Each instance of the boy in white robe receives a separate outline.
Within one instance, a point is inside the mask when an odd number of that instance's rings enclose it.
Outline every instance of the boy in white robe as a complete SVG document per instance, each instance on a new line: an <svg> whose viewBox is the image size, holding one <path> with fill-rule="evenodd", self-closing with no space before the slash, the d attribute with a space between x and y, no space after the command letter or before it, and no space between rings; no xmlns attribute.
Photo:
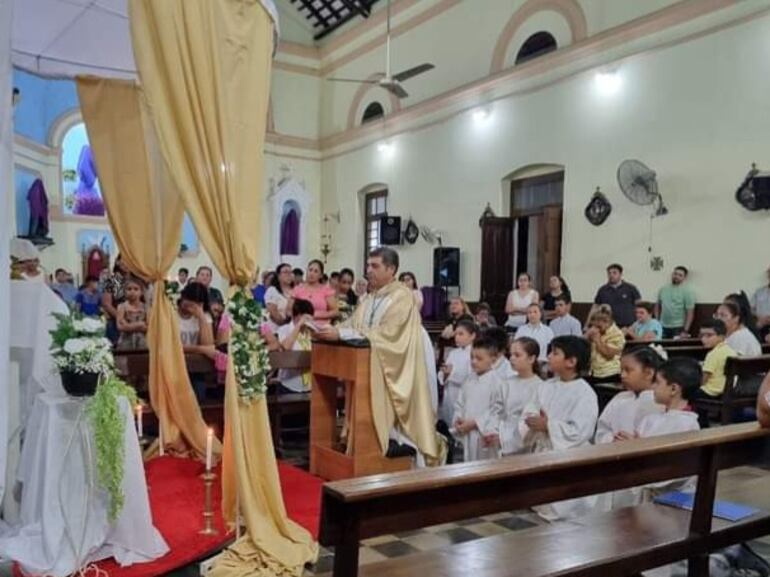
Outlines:
<svg viewBox="0 0 770 577"><path fill-rule="evenodd" d="M491 413L489 424L490 433L485 436L485 443L490 444L495 443L499 444L501 456L513 455L522 451L522 440L519 431L519 424L522 412L536 391L542 380L537 373L539 369L539 343L534 339L527 337L519 337L511 344L510 357L510 363L517 375L510 381L501 380L498 387L493 394Z"/></svg>
<svg viewBox="0 0 770 577"><path fill-rule="evenodd" d="M481 337L474 342L471 354L471 364L472 372L461 388L454 410L453 432L463 445L464 462L498 458L498 444L485 442L485 436L489 431L490 412L493 392L501 386L500 376L492 369L495 359L496 345L490 338Z"/></svg>
<svg viewBox="0 0 770 577"><path fill-rule="evenodd" d="M443 397L439 412L439 418L450 427L454 421L454 408L463 384L471 374L471 351L473 342L477 335L478 331L476 324L469 320L461 319L457 324L454 334L455 348L450 351L438 374L439 382L443 387Z"/></svg>
<svg viewBox="0 0 770 577"><path fill-rule="evenodd" d="M532 399L525 408L519 425L524 451L533 453L565 450L590 444L595 432L598 413L598 401L595 392L579 375L590 368L590 345L583 337L564 336L553 339L548 359L549 365L556 377L540 384ZM597 503L597 496L587 496L535 507L537 513L549 521L577 517L591 512Z"/></svg>
<svg viewBox="0 0 770 577"><path fill-rule="evenodd" d="M700 430L698 415L689 404L702 384L702 369L695 359L683 357L669 360L658 369L654 391L655 401L665 407L664 412L647 415L641 422L636 435L641 438ZM695 490L696 477L686 478L651 484L644 487L641 502L651 501L655 496L672 491L681 491L690 492Z"/></svg>

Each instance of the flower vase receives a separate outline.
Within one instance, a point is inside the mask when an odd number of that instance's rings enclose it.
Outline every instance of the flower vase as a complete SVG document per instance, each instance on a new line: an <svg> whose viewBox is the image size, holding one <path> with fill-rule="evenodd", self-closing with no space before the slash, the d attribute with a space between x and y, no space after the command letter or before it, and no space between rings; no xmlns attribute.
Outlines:
<svg viewBox="0 0 770 577"><path fill-rule="evenodd" d="M84 397L94 395L101 375L93 372L77 373L70 371L61 371L60 374L64 389L67 394L74 397Z"/></svg>

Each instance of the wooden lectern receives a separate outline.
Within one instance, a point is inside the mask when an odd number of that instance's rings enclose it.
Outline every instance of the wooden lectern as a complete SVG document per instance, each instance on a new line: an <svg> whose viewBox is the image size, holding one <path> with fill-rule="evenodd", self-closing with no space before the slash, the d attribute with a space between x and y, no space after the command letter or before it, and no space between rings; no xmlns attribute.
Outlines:
<svg viewBox="0 0 770 577"><path fill-rule="evenodd" d="M370 350L368 346L354 346L344 343L328 343L313 341L311 368L313 376L313 385L311 395L310 450L310 472L327 480L335 480L411 469L413 461L411 457L388 458L383 456L377 437L372 416L370 390ZM337 391L341 382L345 384L345 389L352 395L351 408L352 417L350 422L352 445L347 454L336 447L337 411Z"/></svg>

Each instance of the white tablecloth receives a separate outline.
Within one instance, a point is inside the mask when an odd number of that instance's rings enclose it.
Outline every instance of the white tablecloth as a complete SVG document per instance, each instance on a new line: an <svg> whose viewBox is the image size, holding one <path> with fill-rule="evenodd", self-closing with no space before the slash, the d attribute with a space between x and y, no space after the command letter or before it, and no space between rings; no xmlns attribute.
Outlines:
<svg viewBox="0 0 770 577"><path fill-rule="evenodd" d="M96 452L92 429L84 412L86 400L44 393L37 397L29 418L18 478L23 484L20 525L0 538L0 556L18 561L27 572L57 576L66 576L87 562L113 557L122 565L151 561L164 555L169 548L152 523L142 459L134 427L132 412L128 402L123 400L121 408L125 423L125 472L123 484L125 504L117 520L111 526L107 517L108 496L99 488L96 478Z"/></svg>
<svg viewBox="0 0 770 577"><path fill-rule="evenodd" d="M45 284L26 281L11 281L10 343L12 360L19 363L21 393L21 403L20 412L22 426L26 421L26 417L38 393L43 391L64 394L61 381L50 353L51 338L49 332L57 326L53 313L68 314L69 310L63 301Z"/></svg>

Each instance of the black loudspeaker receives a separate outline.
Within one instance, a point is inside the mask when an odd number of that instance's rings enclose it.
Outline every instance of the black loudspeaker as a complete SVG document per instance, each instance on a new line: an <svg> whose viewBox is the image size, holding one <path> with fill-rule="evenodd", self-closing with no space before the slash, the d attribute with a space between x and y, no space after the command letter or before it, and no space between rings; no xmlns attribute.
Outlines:
<svg viewBox="0 0 770 577"><path fill-rule="evenodd" d="M384 216L380 222L380 245L398 245L402 244L401 235L401 218L396 216Z"/></svg>
<svg viewBox="0 0 770 577"><path fill-rule="evenodd" d="M437 287L456 287L460 286L460 249L452 247L437 247L434 250L433 285Z"/></svg>

